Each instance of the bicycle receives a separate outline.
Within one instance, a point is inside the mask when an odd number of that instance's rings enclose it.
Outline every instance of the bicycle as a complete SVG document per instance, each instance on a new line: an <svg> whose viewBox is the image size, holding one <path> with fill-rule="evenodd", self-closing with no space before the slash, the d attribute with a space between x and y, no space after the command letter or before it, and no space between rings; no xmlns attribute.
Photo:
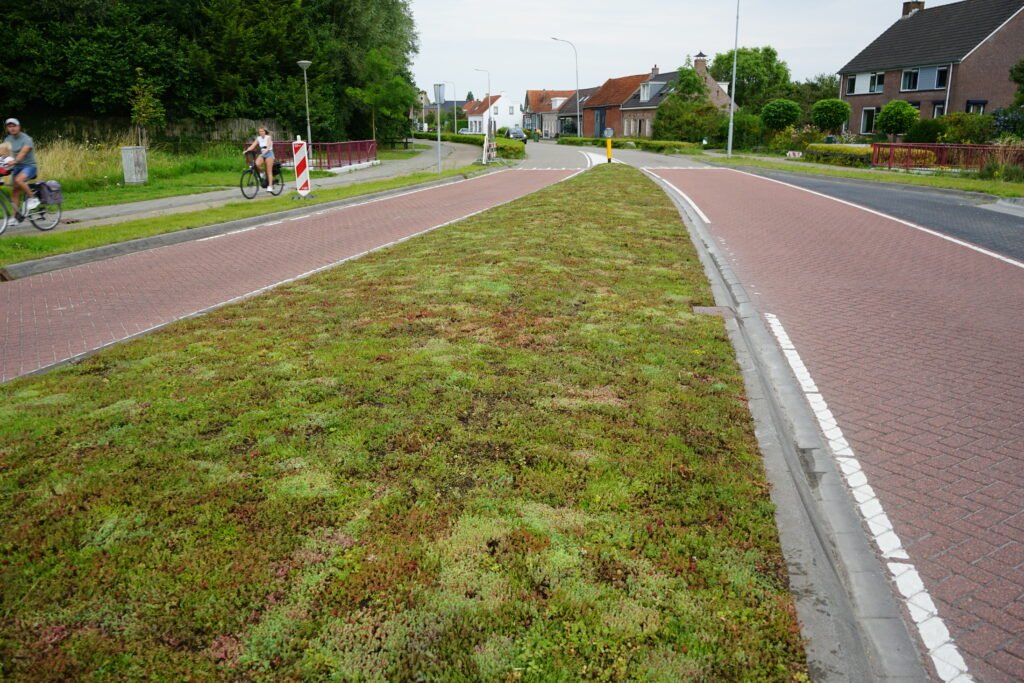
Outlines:
<svg viewBox="0 0 1024 683"><path fill-rule="evenodd" d="M40 200L38 205L22 214L14 206L7 193L0 191L0 234L4 233L14 218L20 221L28 220L33 226L42 231L52 230L60 221L62 214L62 196L59 188L54 191L44 184L50 180L28 183L32 197ZM27 202L27 197L22 204L23 207ZM4 180L0 180L2 186Z"/></svg>
<svg viewBox="0 0 1024 683"><path fill-rule="evenodd" d="M254 198L258 192L260 187L266 188L265 179L259 168L256 164L256 155L246 154L251 157L249 168L242 172L240 180L240 189L244 197L248 199ZM275 160L273 168L274 172L273 183L270 189L270 193L274 196L278 196L283 192L284 186L284 181L281 172L281 164Z"/></svg>

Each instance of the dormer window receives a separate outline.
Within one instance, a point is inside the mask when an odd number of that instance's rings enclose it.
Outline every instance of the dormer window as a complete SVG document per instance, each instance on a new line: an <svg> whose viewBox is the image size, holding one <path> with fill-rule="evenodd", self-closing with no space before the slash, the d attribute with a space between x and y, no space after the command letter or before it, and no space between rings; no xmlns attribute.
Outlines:
<svg viewBox="0 0 1024 683"><path fill-rule="evenodd" d="M643 104L651 100L651 82L641 84L640 89L640 100Z"/></svg>

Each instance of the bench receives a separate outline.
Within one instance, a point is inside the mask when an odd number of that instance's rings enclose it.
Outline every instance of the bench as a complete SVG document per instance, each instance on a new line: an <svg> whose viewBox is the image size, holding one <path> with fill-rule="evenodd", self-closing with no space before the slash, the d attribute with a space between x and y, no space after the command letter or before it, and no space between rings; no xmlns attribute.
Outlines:
<svg viewBox="0 0 1024 683"><path fill-rule="evenodd" d="M382 142L386 147L393 150L397 148L397 145L401 144L403 149L408 150L410 147L411 140L407 138L402 140L394 139L386 139Z"/></svg>

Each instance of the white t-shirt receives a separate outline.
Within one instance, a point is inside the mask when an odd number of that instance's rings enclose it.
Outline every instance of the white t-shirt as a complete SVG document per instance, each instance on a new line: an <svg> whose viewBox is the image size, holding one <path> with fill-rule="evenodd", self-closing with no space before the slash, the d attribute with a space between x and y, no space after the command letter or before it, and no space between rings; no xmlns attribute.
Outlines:
<svg viewBox="0 0 1024 683"><path fill-rule="evenodd" d="M262 152L263 151L269 151L272 146L272 139L270 135L263 135L257 137L257 142Z"/></svg>

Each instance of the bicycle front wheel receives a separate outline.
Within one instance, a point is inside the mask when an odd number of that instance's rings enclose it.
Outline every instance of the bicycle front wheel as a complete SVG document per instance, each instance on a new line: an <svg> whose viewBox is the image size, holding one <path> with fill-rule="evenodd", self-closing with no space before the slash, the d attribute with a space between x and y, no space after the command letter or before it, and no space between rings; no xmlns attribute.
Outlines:
<svg viewBox="0 0 1024 683"><path fill-rule="evenodd" d="M4 202L5 195L0 194L0 234L3 234L7 228L11 218L11 213L8 208L6 200Z"/></svg>
<svg viewBox="0 0 1024 683"><path fill-rule="evenodd" d="M28 217L32 224L38 229L42 231L47 231L53 229L60 221L62 213L62 204L45 204L41 203L38 207L29 213Z"/></svg>
<svg viewBox="0 0 1024 683"><path fill-rule="evenodd" d="M250 168L242 173L240 181L240 190L244 197L248 199L253 199L256 195L259 189L260 181Z"/></svg>
<svg viewBox="0 0 1024 683"><path fill-rule="evenodd" d="M284 189L284 181L281 175L275 175L273 181L272 187L270 189L270 193L274 196L280 196Z"/></svg>

